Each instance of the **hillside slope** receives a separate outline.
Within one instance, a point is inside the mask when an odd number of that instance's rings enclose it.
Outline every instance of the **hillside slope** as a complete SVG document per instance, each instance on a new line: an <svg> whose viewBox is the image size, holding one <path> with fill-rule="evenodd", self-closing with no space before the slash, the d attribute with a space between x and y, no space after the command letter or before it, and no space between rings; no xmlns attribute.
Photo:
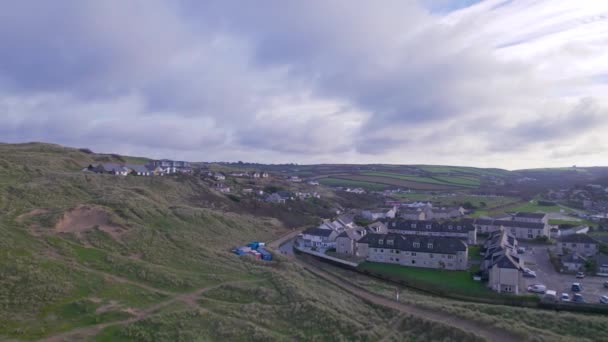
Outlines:
<svg viewBox="0 0 608 342"><path fill-rule="evenodd" d="M81 173L82 166L98 161L121 161L119 156L98 155L53 145L40 144L2 145L0 152L0 339L29 340L47 338L51 341L86 339L105 341L136 340L172 341L179 340L278 340L307 339L338 340L342 339L377 340L393 329L390 321L397 316L396 312L368 304L320 280L278 256L274 262L265 263L233 255L228 251L231 246L251 240L270 240L286 232L283 224L275 219L231 210L233 203L224 197L213 193L195 177L122 177ZM460 331L438 326L436 330L457 340L467 339L468 335ZM418 327L410 326L392 334L398 339L411 339Z"/></svg>

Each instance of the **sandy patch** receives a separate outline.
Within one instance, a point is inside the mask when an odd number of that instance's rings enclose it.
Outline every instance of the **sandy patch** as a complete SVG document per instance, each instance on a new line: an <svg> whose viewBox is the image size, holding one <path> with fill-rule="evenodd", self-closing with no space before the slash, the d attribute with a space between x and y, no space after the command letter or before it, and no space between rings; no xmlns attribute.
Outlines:
<svg viewBox="0 0 608 342"><path fill-rule="evenodd" d="M95 226L100 230L105 232L116 240L120 240L120 235L125 232L125 228L112 223L110 219L110 214L104 209L100 207L87 205L80 205L65 212L63 216L55 226L55 231L61 233L75 233L78 237L83 233L92 230Z"/></svg>

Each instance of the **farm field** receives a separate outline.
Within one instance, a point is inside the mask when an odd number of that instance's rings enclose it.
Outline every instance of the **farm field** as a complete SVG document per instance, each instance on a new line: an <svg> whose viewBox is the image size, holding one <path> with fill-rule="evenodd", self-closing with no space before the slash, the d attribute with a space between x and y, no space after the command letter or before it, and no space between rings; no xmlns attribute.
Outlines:
<svg viewBox="0 0 608 342"><path fill-rule="evenodd" d="M379 191L387 189L389 186L384 184L380 184L372 182L360 181L347 179L328 177L326 178L321 178L318 180L321 184L330 186L353 187L359 187L368 190Z"/></svg>
<svg viewBox="0 0 608 342"><path fill-rule="evenodd" d="M425 177L413 175L407 175L395 173L383 172L364 172L360 175L370 176L374 176L385 177L424 183L435 184L447 185L456 186L476 187L480 185L479 179L472 177L441 176L433 177Z"/></svg>
<svg viewBox="0 0 608 342"><path fill-rule="evenodd" d="M406 188L410 189L419 190L454 190L463 187L459 186L446 184L440 184L426 183L417 181L377 176L353 175L349 175L347 176L341 176L338 178L343 179L366 182L386 185L394 187Z"/></svg>

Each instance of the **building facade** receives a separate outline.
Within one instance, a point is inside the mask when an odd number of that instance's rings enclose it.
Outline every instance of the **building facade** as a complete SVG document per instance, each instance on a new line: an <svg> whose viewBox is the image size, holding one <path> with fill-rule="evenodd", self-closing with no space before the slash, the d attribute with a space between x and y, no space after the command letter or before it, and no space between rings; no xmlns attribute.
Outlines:
<svg viewBox="0 0 608 342"><path fill-rule="evenodd" d="M388 232L392 233L408 235L414 235L458 238L467 242L467 244L477 244L477 230L475 226L469 222L453 221L441 222L424 220L426 221L406 220L394 220L387 222Z"/></svg>

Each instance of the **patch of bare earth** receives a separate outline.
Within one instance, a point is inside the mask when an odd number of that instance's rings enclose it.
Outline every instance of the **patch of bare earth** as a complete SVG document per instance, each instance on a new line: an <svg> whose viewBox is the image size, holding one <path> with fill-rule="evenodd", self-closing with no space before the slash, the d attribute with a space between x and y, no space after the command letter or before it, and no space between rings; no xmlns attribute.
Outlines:
<svg viewBox="0 0 608 342"><path fill-rule="evenodd" d="M44 209L38 208L39 209L34 209L26 213L19 215L16 220L19 222L22 222L27 219L31 217L44 214L49 213L49 211L48 209Z"/></svg>
<svg viewBox="0 0 608 342"><path fill-rule="evenodd" d="M82 237L82 234L95 228L95 227L111 236L115 240L120 241L120 236L125 232L124 228L111 222L110 215L106 210L100 207L88 205L80 205L65 212L63 216L55 226L55 231L59 233L74 233L78 238Z"/></svg>

